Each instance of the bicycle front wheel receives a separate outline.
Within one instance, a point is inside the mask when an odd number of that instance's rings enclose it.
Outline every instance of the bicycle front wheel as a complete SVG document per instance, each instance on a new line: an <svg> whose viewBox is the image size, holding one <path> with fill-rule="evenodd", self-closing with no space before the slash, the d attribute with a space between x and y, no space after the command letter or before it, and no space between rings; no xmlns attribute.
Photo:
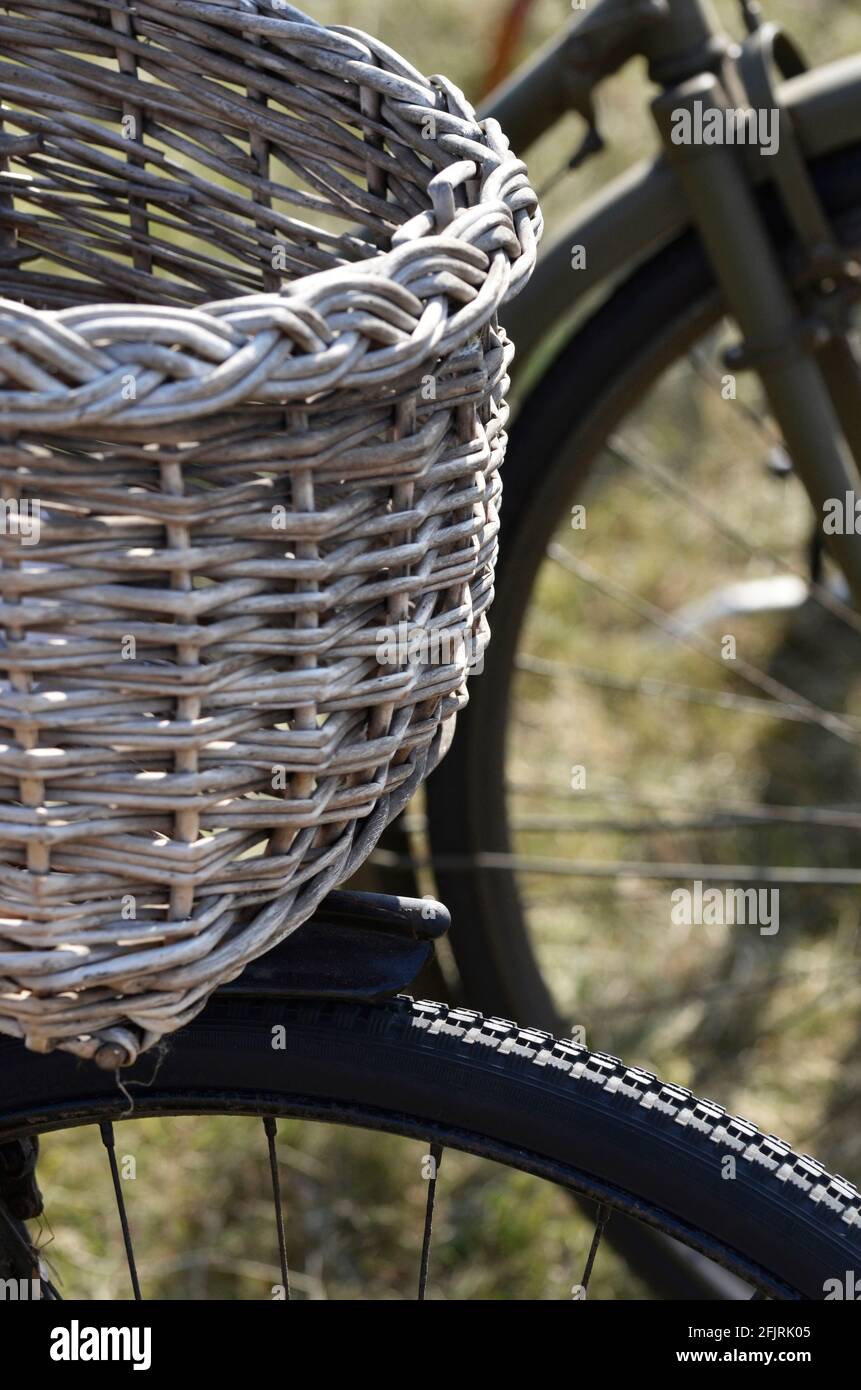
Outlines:
<svg viewBox="0 0 861 1390"><path fill-rule="evenodd" d="M38 1058L10 1040L0 1043L0 1140L127 1117L131 1093L134 1117L233 1113L326 1120L428 1140L538 1175L599 1204L599 1225L609 1213L622 1213L674 1236L771 1297L819 1299L861 1259L861 1196L850 1184L825 1172L819 1164L709 1102L601 1053L465 1009L399 998L380 1004L286 1001L265 997L239 998L225 994L172 1040L156 1067L148 1057L122 1076L127 1093L120 1093L114 1079L58 1053Z"/></svg>

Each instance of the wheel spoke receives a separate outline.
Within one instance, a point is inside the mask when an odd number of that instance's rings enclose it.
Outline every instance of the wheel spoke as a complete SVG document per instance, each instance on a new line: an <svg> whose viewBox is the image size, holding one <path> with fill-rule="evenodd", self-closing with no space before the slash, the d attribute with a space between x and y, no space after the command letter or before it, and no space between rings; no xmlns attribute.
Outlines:
<svg viewBox="0 0 861 1390"><path fill-rule="evenodd" d="M697 988L686 988L673 993L643 998L634 998L618 1004L601 1004L601 1020L647 1016L654 1013L667 1014L695 1002L715 1000L720 1004L730 998L734 1001L755 998L776 983L782 986L811 983L817 973L824 978L825 983L813 1006L818 1007L823 999L831 999L836 992L858 988L861 967L847 969L842 966L839 971L829 968L814 972L810 970L782 970L777 976L742 985L734 984L729 995L726 981L722 979L714 984ZM795 1009L786 1022L798 1023L798 1013Z"/></svg>
<svg viewBox="0 0 861 1390"><path fill-rule="evenodd" d="M855 631L861 633L861 614L828 588L812 579L804 568L787 563L785 559L768 546L753 543L740 531L711 508L684 482L669 469L654 459L648 459L615 436L605 446L608 453L631 469L649 477L682 501L686 507L708 523L714 532L739 547L751 559L766 560L775 566L782 575L789 575L803 580L807 586L809 598Z"/></svg>
<svg viewBox="0 0 861 1390"><path fill-rule="evenodd" d="M861 826L861 813L856 802L836 802L820 807L811 807L795 803L768 802L762 803L751 800L712 801L703 809L716 815L751 817L779 822L818 823L849 828ZM645 807L656 812L671 814L678 810L701 810L700 802L689 796L663 793L662 800L644 799L631 790L608 787L597 790L576 792L577 802L620 802L627 807L636 808ZM553 801L571 804L571 791L558 792L541 783L508 782L506 789L509 794L525 797L541 797ZM424 822L410 822L416 828L424 828Z"/></svg>
<svg viewBox="0 0 861 1390"><path fill-rule="evenodd" d="M138 1277L134 1253L117 1162L114 1132L112 1122L104 1121L99 1126L103 1143L107 1151L123 1238L127 1262L135 1300L140 1301L142 1297Z"/></svg>
<svg viewBox="0 0 861 1390"><path fill-rule="evenodd" d="M700 653L724 669L726 663L713 648L713 644L693 633L681 631L672 614L660 609L627 587L599 573L555 541L547 549L549 558L599 592L631 610L655 627L671 636L681 645ZM853 746L861 746L861 733L842 717L825 710L739 656L735 656L734 667L742 679L776 699L779 704L786 704L798 710L805 721L816 725Z"/></svg>
<svg viewBox="0 0 861 1390"><path fill-rule="evenodd" d="M588 685L615 690L620 693L659 699L669 699L691 704L704 705L790 722L810 722L809 713L797 705L775 699L740 695L736 692L694 687L650 676L625 677L609 671L579 666L522 653L515 660L516 669L553 680L566 678ZM827 711L832 717L842 719L845 724L861 733L861 721Z"/></svg>
<svg viewBox="0 0 861 1390"><path fill-rule="evenodd" d="M783 441L769 416L748 402L737 398L733 404L757 430L768 447L783 447ZM694 348L688 354L687 359L692 369L701 380L721 397L724 381L724 374L716 366L712 358L702 348Z"/></svg>
<svg viewBox="0 0 861 1390"><path fill-rule="evenodd" d="M264 1130L267 1138L274 1207L279 1253L281 1276L286 1302L291 1299L281 1189L276 1146L277 1123L273 1117L263 1117Z"/></svg>
<svg viewBox="0 0 861 1390"><path fill-rule="evenodd" d="M844 867L749 865L694 862L663 863L620 860L585 862L560 857L519 855L505 852L480 851L461 855L444 854L414 858L378 848L369 858L369 862L388 868L428 868L473 871L477 868L526 874L598 879L620 877L660 881L699 879L720 882L774 883L782 885L848 887L861 886L861 870Z"/></svg>
<svg viewBox="0 0 861 1390"><path fill-rule="evenodd" d="M709 815L707 807L704 816L684 819L655 818L647 821L628 821L621 819L590 819L559 815L513 815L509 821L511 829L525 833L614 833L634 835L728 831L742 829L768 829L779 824L823 825L858 831L861 827L861 815L852 817L823 814L817 815L812 807L806 816L741 814L731 815Z"/></svg>
<svg viewBox="0 0 861 1390"><path fill-rule="evenodd" d="M433 1165L432 1171L428 1181L422 1247L420 1261L417 1301L425 1301L427 1285L429 1262L436 1194L436 1184L443 1153L443 1146L435 1142L430 1145L429 1152Z"/></svg>
<svg viewBox="0 0 861 1390"><path fill-rule="evenodd" d="M581 1286L584 1291L584 1296L588 1291L588 1286L597 1254L605 1228L610 1216L610 1209L602 1204L598 1209L596 1224L589 1252L581 1281Z"/></svg>

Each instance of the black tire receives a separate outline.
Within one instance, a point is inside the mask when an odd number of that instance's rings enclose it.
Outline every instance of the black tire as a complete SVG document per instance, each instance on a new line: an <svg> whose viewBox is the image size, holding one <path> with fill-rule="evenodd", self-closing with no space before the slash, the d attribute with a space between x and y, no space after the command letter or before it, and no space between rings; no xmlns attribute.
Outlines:
<svg viewBox="0 0 861 1390"><path fill-rule="evenodd" d="M592 463L625 414L643 399L659 375L717 323L725 310L698 237L689 232L633 272L565 346L525 402L514 424L505 462L500 560L491 623L493 634L481 678L471 682L469 707L460 715L451 750L427 784L428 821L437 892L453 914L451 939L464 987L464 997L483 1008L535 1020L554 1030L562 1025L527 934L516 875L505 868L483 869L470 858L483 852L510 853L504 775L504 754L513 664L535 577L557 518L576 495ZM817 188L840 230L857 234L861 221L861 146L818 160L813 167ZM764 195L765 214L779 245L791 246L790 231L771 195Z"/></svg>
<svg viewBox="0 0 861 1390"><path fill-rule="evenodd" d="M380 1004L294 1002L216 996L203 1014L172 1039L161 1057L146 1058L122 1077L134 1098L135 1119L157 1114L236 1113L303 1115L429 1138L536 1173L668 1231L774 1297L823 1299L828 1279L841 1278L861 1260L861 1196L853 1187L717 1107L602 1054L466 1010L400 998ZM0 1045L0 1139L122 1116L129 1108L113 1077L60 1053L40 1057L5 1039ZM284 1050L273 1049L272 1029L284 1026ZM728 1177L727 1158L735 1160L735 1177Z"/></svg>

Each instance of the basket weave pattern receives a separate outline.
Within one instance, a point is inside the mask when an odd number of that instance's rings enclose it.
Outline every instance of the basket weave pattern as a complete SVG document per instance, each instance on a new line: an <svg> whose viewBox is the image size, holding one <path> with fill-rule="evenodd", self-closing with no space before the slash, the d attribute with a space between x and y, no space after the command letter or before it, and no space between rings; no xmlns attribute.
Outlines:
<svg viewBox="0 0 861 1390"><path fill-rule="evenodd" d="M113 1067L193 1017L213 988L305 921L325 893L352 873L437 759L486 634L492 590L510 346L495 314L531 272L541 218L524 170L493 121L479 122L461 94L444 79L427 80L375 39L314 24L287 6L256 3L6 4L0 10L0 101L0 461L5 523L0 540L0 720L0 1028L41 1050L59 1046ZM379 658L382 631L430 638L391 664ZM27 509L38 518L38 543L23 533Z"/></svg>

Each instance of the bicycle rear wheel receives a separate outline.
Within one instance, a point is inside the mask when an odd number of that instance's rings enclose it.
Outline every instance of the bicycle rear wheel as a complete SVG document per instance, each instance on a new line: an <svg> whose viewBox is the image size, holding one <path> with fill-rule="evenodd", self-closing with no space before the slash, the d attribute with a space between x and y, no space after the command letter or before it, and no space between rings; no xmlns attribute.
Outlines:
<svg viewBox="0 0 861 1390"><path fill-rule="evenodd" d="M780 806L767 804L726 808L711 787L698 787L703 757L699 700L724 701L737 726L754 709L773 718L782 714L778 700L743 703L750 686L712 683L708 657L679 675L669 663L673 642L607 652L625 615L617 590L629 601L656 596L648 554L639 573L643 534L622 529L625 493L653 455L637 448L646 426L635 412L715 329L724 310L700 242L691 232L637 269L563 349L526 401L514 425L505 468L501 557L493 615L494 637L449 754L427 783L428 831L436 891L453 910L452 940L466 997L489 1009L532 1018L551 1028L571 1026L572 998L584 977L611 974L604 959L594 967L585 930L547 944L540 916L551 888L565 903L564 921L571 928L570 902L576 902L596 938L604 920L620 922L625 951L634 951L626 925L633 898L617 894L618 885L633 882L599 865L595 878L576 876L577 862L595 859L585 834L609 825L607 859L654 861L642 873L668 857L692 865L679 881L709 877L708 867L727 859L777 870L788 853L804 864L808 844L763 842L761 835L781 830ZM588 485L619 499L618 567L608 573L613 593L599 593L594 580L566 573L565 607L554 590L555 660L536 660L535 619L548 595L540 586L561 562L576 565L589 550L568 522L572 501L582 502ZM833 686L824 695L838 703L858 662L858 632L811 603L810 632L800 625L795 639L814 674L833 672ZM820 159L813 167L817 184L848 249L861 245L861 147ZM814 867L829 871L855 852L843 822L815 825L821 806L790 811L808 837ZM529 682L562 692L572 729L546 738L553 757L537 756L527 720L552 728L545 706L527 702ZM572 763L587 757L601 787L593 796L593 815L572 820L577 799L566 778ZM762 746L763 785L771 761L815 760L821 753L798 736L774 753ZM665 914L650 946L639 941L650 984L660 978L667 942ZM790 683L807 674L798 653L781 653L776 640L767 673ZM828 765L839 801L856 802L854 749L841 748L846 790ZM610 729L631 729L625 761L590 745ZM647 477L629 505L632 510L665 484L685 487L672 468ZM603 701L606 719L583 740L573 714ZM656 747L668 753L641 809L637 770L653 766ZM774 787L770 800L828 799L826 788ZM731 535L724 546L739 579L757 572ZM734 495L728 475L710 500L720 522ZM827 919L841 908L829 900L810 908L809 888L801 888L806 916ZM787 228L768 197L764 202L777 239L789 252ZM720 978L713 950L694 973L699 984ZM532 769L526 796L515 775L515 755ZM688 500L671 517L699 531ZM683 580L713 586L704 561L701 574L690 565ZM665 536L661 567L671 568L675 536ZM632 458L620 458L625 426L633 428ZM749 834L726 848L733 817ZM697 1065L706 1061L699 1037L685 1051ZM640 714L649 703L664 715L662 728ZM716 650L729 618L707 630ZM567 530L573 557L551 543ZM585 1002L606 1025L601 999L592 1006L587 982ZM771 504L777 517L788 511L785 492ZM642 1042L645 1055L654 1057L654 1039L646 1030ZM759 466L754 455L744 487L748 492ZM736 405L726 404L720 426L727 427ZM706 404L716 394L711 380L702 387ZM545 878L529 857L550 862ZM688 762L673 744L697 749ZM612 839L628 805L633 813ZM703 524L704 547L715 523ZM811 727L785 723L790 733ZM695 791L682 797L688 776ZM726 1093L723 1074L714 1087ZM641 821L652 819L645 839ZM641 1045L621 1040L620 1050ZM705 753L722 750L714 740ZM563 859L575 876L565 878Z"/></svg>
<svg viewBox="0 0 861 1390"><path fill-rule="evenodd" d="M599 1204L599 1224L608 1211L623 1213L669 1234L711 1258L769 1297L822 1299L829 1279L842 1279L861 1257L861 1196L851 1185L753 1126L641 1070L541 1032L465 1010L401 997L381 1004L299 1002L224 994L171 1041L160 1059L145 1059L123 1075L136 1117L221 1114L304 1117L427 1139L536 1174ZM0 1139L123 1119L130 1107L114 1078L60 1054L37 1057L13 1041L0 1042Z"/></svg>

